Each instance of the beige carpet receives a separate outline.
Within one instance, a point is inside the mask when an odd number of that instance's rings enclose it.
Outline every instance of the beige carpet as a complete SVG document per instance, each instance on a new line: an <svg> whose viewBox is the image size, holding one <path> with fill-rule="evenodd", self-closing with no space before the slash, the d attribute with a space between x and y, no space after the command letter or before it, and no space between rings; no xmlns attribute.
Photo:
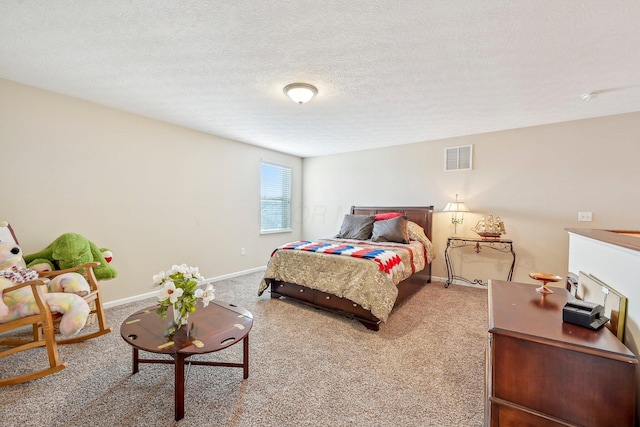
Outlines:
<svg viewBox="0 0 640 427"><path fill-rule="evenodd" d="M154 304L153 299L106 310L108 320L115 332L92 341L60 347L61 358L69 364L65 370L33 382L0 389L0 426L390 426L481 426L483 422L484 358L487 324L487 295L485 289L453 285L447 290L439 283L432 283L395 311L379 332L369 331L357 322L285 300L271 300L268 294L256 296L261 272L215 283L217 298L245 307L254 314L254 325L250 335L250 372L248 380L242 380L242 370L237 368L193 366L186 384L185 419L174 422L173 401L173 371L170 365L141 365L139 374L131 375L131 348L120 336L119 327L123 319L137 309ZM42 349L0 360L0 376L46 359ZM240 361L242 345L235 346L205 357L212 360Z"/></svg>

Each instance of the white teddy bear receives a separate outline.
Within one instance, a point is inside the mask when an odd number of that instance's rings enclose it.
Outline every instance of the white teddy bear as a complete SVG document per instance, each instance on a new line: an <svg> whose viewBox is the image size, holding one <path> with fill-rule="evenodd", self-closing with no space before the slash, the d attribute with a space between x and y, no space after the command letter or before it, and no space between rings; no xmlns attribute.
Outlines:
<svg viewBox="0 0 640 427"><path fill-rule="evenodd" d="M30 287L25 287L9 292L3 292L8 288L20 283L38 278L38 272L34 270L23 267L24 263L20 247L14 243L0 242L0 323L5 323L16 319L38 313L38 307ZM85 325L91 309L81 295L86 295L90 290L89 285L84 277L77 273L65 273L51 280L48 289L43 289L43 301L49 305L52 312L58 312L62 314L60 325L60 333L65 336L71 336L77 334Z"/></svg>

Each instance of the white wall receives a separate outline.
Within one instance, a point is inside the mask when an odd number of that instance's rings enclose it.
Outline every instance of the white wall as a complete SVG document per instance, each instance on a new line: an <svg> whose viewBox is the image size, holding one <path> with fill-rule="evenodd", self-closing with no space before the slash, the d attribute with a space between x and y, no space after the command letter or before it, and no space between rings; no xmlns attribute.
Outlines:
<svg viewBox="0 0 640 427"><path fill-rule="evenodd" d="M583 272L596 277L628 298L627 315L625 325L624 343L636 356L640 355L640 300L640 289L638 285L638 278L640 274L640 252L630 249L573 233L569 233L570 242L569 257L569 271L576 274ZM636 425L640 425L640 414L637 409L640 405L640 369L636 369Z"/></svg>
<svg viewBox="0 0 640 427"><path fill-rule="evenodd" d="M636 303L640 300L640 289L637 284L640 273L640 252L620 246L572 233L568 233L570 237L569 262L569 271L577 275L582 272L595 276L609 286L628 298L629 304L625 326L625 343L635 354L639 354L640 330L640 304Z"/></svg>
<svg viewBox="0 0 640 427"><path fill-rule="evenodd" d="M315 238L335 234L339 229L343 214L353 205L393 205L410 206L434 204L437 213L459 193L473 214L466 214L464 224L458 228L458 234L478 237L470 229L482 215L499 215L505 222L507 230L506 238L513 239L517 257L514 280L533 283L528 274L537 270L566 276L568 261L568 237L565 228L579 228L640 229L640 199L635 186L640 180L638 135L640 131L640 113L629 114L491 133L308 159L303 161L303 211L305 215L303 238ZM511 257L484 250L480 255L470 251L456 251L454 262L456 273L470 278L505 279ZM434 217L434 242L439 256L433 266L433 276L446 277L443 253L448 235L454 233L449 214L439 212ZM473 171L444 172L444 148L449 147L473 144ZM593 222L577 222L578 211L593 211Z"/></svg>
<svg viewBox="0 0 640 427"><path fill-rule="evenodd" d="M264 159L291 166L293 178L293 206L298 212L301 201L301 159L175 126L0 79L0 143L4 173L8 188L0 209L0 219L10 221L26 254L41 250L64 232L76 232L113 251L115 258L112 264L119 273L119 278L103 282L102 290L107 302L152 291L151 278L153 274L182 262L199 267L205 277L217 277L264 266L273 247L300 238L300 219L295 220L292 233L260 236L259 231L260 205L260 160ZM246 248L246 256L240 256L240 247Z"/></svg>

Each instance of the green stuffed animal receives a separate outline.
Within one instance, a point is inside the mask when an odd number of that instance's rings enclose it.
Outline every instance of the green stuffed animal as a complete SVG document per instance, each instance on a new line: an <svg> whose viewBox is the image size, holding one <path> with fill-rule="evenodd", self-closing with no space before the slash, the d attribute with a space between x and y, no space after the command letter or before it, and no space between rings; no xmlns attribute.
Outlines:
<svg viewBox="0 0 640 427"><path fill-rule="evenodd" d="M103 280L115 278L117 274L116 270L110 266L106 259L104 254L108 253L110 259L110 251L105 248L99 248L92 242L80 234L74 233L65 233L56 239L42 251L23 256L28 268L32 268L38 271L55 270L61 270L74 267L91 262L97 262L101 265L93 269L97 280Z"/></svg>

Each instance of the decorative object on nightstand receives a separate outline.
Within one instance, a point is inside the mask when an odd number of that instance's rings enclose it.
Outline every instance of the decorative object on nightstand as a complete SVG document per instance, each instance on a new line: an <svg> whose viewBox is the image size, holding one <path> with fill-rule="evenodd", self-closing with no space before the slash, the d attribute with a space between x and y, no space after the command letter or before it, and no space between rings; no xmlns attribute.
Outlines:
<svg viewBox="0 0 640 427"><path fill-rule="evenodd" d="M451 212L452 214L451 221L454 226L454 236L458 235L457 234L457 225L462 224L464 217L464 212L469 212L469 210L464 202L458 200L458 194L456 194L456 198L455 202L451 202L447 204L443 210L443 212Z"/></svg>
<svg viewBox="0 0 640 427"><path fill-rule="evenodd" d="M487 216L489 217L484 217L478 221L478 223L471 229L483 238L488 239L498 239L502 234L506 234L506 230L503 222L499 217L495 217L492 215Z"/></svg>
<svg viewBox="0 0 640 427"><path fill-rule="evenodd" d="M536 272L534 273L530 273L529 276L535 280L540 281L543 285L535 290L538 292L544 294L549 294L554 292L548 288L547 283L552 282L558 282L562 280L562 277L553 274Z"/></svg>

